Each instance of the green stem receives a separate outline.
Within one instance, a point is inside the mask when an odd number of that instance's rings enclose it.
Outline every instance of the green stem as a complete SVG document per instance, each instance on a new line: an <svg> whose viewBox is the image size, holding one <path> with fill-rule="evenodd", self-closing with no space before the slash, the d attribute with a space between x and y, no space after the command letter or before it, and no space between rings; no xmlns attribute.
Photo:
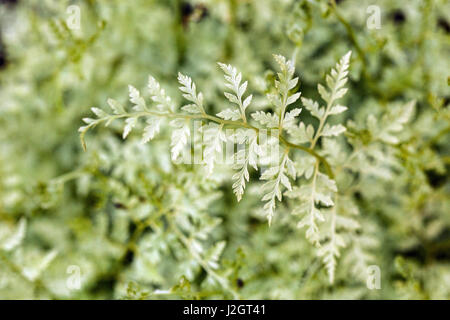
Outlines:
<svg viewBox="0 0 450 320"><path fill-rule="evenodd" d="M181 68L185 62L186 50L186 43L182 18L181 8L182 4L182 0L175 0L174 3L175 8L174 9L176 13L173 23L173 31L175 38L176 47L177 55L177 70L181 69Z"/></svg>
<svg viewBox="0 0 450 320"><path fill-rule="evenodd" d="M339 12L337 8L335 0L331 0L331 7L336 17L341 23L345 28L350 39L350 40L355 48L362 62L363 72L364 78L369 79L370 78L368 73L367 70L367 60L363 50L362 49L350 24Z"/></svg>
<svg viewBox="0 0 450 320"><path fill-rule="evenodd" d="M332 169L330 165L326 159L310 148L288 142L284 137L280 136L280 141L287 146L293 148L301 150L306 152L315 157L319 162L323 164L328 175L331 179L334 179L334 174Z"/></svg>
<svg viewBox="0 0 450 320"><path fill-rule="evenodd" d="M236 25L236 14L238 5L237 0L229 0L229 10L230 18L228 26L227 35L225 40L224 55L224 61L228 61L233 57L235 48L234 45L235 41Z"/></svg>

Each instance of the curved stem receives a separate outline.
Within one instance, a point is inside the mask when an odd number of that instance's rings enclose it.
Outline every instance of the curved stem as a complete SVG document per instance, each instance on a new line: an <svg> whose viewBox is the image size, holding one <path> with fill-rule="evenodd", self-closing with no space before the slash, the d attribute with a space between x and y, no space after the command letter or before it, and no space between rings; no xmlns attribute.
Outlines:
<svg viewBox="0 0 450 320"><path fill-rule="evenodd" d="M315 157L317 160L323 164L328 175L331 179L334 179L334 174L332 170L330 165L326 159L310 148L288 142L284 137L280 136L280 141L286 145L286 146L304 151Z"/></svg>

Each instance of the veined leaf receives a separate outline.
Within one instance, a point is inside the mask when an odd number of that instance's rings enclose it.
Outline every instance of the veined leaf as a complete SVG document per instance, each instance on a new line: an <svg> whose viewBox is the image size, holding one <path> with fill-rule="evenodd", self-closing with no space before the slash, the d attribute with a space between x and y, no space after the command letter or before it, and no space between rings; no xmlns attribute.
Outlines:
<svg viewBox="0 0 450 320"><path fill-rule="evenodd" d="M337 136L346 131L346 128L342 125L340 124L331 126L327 124L326 124L323 129L321 136Z"/></svg>
<svg viewBox="0 0 450 320"><path fill-rule="evenodd" d="M197 107L200 112L204 114L205 112L203 106L203 95L201 92L197 94L196 90L196 86L195 84L190 77L187 76L180 73L178 73L178 80L181 85L179 88L183 93L184 91L183 97L188 100L194 103Z"/></svg>
<svg viewBox="0 0 450 320"><path fill-rule="evenodd" d="M126 124L123 131L123 139L125 139L135 126L137 123L137 117L130 117L132 118L128 118L125 120Z"/></svg>
<svg viewBox="0 0 450 320"><path fill-rule="evenodd" d="M6 251L10 251L20 245L23 240L25 236L27 222L25 218L21 218L19 222L16 230L13 234L0 244L1 248Z"/></svg>
<svg viewBox="0 0 450 320"><path fill-rule="evenodd" d="M286 169L286 164L288 159L288 153L285 153L282 158L280 165L273 166L268 169L264 171L260 178L262 180L268 180L264 184L262 188L266 192L261 201L266 201L266 204L264 206L264 210L267 216L269 224L270 226L272 221L276 205L275 203L277 198L280 202L282 199L282 191L281 184L290 191L292 188L288 178L285 173Z"/></svg>
<svg viewBox="0 0 450 320"><path fill-rule="evenodd" d="M165 91L155 79L151 76L149 76L148 81L148 85L147 85L152 101L157 102L156 107L161 111L168 111L173 112L174 110L174 106L172 102L170 97L166 95Z"/></svg>
<svg viewBox="0 0 450 320"><path fill-rule="evenodd" d="M242 119L246 122L246 116L245 111L251 102L252 98L252 95L248 96L243 102L242 99L243 95L247 88L248 82L246 81L241 84L242 75L235 67L221 63L218 63L220 67L225 73L226 87L232 90L233 94L228 92L224 92L225 97L231 102L237 105L241 114Z"/></svg>
<svg viewBox="0 0 450 320"><path fill-rule="evenodd" d="M145 101L140 95L139 91L134 87L131 85L129 85L129 94L130 100L134 105L133 110L138 111L143 111L147 109Z"/></svg>
<svg viewBox="0 0 450 320"><path fill-rule="evenodd" d="M283 127L287 129L289 133L289 127L295 126L295 118L301 113L302 109L300 108L296 108L286 113L283 122Z"/></svg>
<svg viewBox="0 0 450 320"><path fill-rule="evenodd" d="M230 120L235 121L241 118L241 114L240 114L239 110L235 109L234 110L229 108L227 109L226 109L217 114L217 116L225 120Z"/></svg>
<svg viewBox="0 0 450 320"><path fill-rule="evenodd" d="M251 115L253 119L257 121L262 125L267 127L268 128L274 128L278 127L279 122L279 118L277 114L266 113L262 111L257 111L251 114Z"/></svg>
<svg viewBox="0 0 450 320"><path fill-rule="evenodd" d="M113 110L114 114L124 114L125 112L125 111L122 105L115 100L113 99L108 99L107 102L111 108Z"/></svg>
<svg viewBox="0 0 450 320"><path fill-rule="evenodd" d="M200 128L203 134L203 139L205 147L203 151L203 160L206 166L208 174L212 173L216 159L220 154L222 156L223 142L226 142L226 137L223 131L222 132L223 125L219 125L211 123Z"/></svg>
<svg viewBox="0 0 450 320"><path fill-rule="evenodd" d="M175 161L177 160L181 152L187 143L190 136L190 130L187 122L183 119L176 119L170 122L170 125L178 129L173 130L171 138L171 146L172 160Z"/></svg>
<svg viewBox="0 0 450 320"><path fill-rule="evenodd" d="M324 114L325 114L325 110L324 108L320 108L318 102L302 97L302 102L306 109L315 117L319 119L323 118Z"/></svg>
<svg viewBox="0 0 450 320"><path fill-rule="evenodd" d="M150 118L146 121L148 125L144 128L143 138L142 139L142 143L146 143L154 138L156 134L160 131L160 127L161 119L159 118L153 117L155 118Z"/></svg>

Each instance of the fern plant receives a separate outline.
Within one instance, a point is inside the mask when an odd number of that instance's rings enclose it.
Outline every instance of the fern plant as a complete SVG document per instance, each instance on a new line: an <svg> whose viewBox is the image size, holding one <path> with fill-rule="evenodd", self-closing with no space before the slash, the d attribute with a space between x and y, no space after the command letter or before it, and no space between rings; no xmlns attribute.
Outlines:
<svg viewBox="0 0 450 320"><path fill-rule="evenodd" d="M448 265L449 193L448 20L448 3L442 0L412 0L400 7L391 1L305 1L291 0L225 1L119 1L88 2L27 0L0 8L0 298L27 299L172 299L378 299L445 299L450 297L450 269ZM370 29L366 22L374 17L364 9L374 5L381 7L381 29ZM87 152L80 148L78 130L82 117L89 117L80 133L84 145L87 130L96 126L96 138L89 138ZM73 30L67 7L79 5L80 29ZM367 285L373 267L381 272L381 290ZM73 270L80 270L79 289L69 287ZM128 86L129 96L119 93ZM284 55L272 56L273 48Z"/></svg>
<svg viewBox="0 0 450 320"><path fill-rule="evenodd" d="M251 105L252 95L245 96L248 82L242 82L242 75L234 66L218 63L225 75L225 86L232 92L224 92L225 96L232 105L215 115L206 114L203 93L197 91L196 85L189 76L179 73L178 78L183 97L191 103L180 108L187 113L176 112L171 100L153 77L149 76L148 87L150 98L156 105L149 108L137 89L130 85L129 90L130 100L133 105L132 110L128 111L115 100L109 99L108 103L112 110L112 114L97 108L91 108L98 118L83 118L86 125L79 128L82 145L86 148L84 137L87 130L103 122L107 127L114 119L125 119L126 124L123 130L123 139L127 137L140 119L146 120L142 138L143 143L153 139L160 130L161 121L167 120L173 129L171 140L172 161L177 161L191 136L190 122L196 120L202 121L198 130L203 133L202 150L202 162L208 175L212 173L219 156L223 154L224 142L231 141L243 147L235 154L236 163L231 167L238 171L232 175L233 190L239 202L242 198L246 185L249 180L249 165L258 170L259 158L272 158L260 176L260 180L264 180L262 198L264 211L270 225L273 219L277 201L282 201L283 195L295 200L293 206L292 214L300 217L297 227L306 229L306 238L319 249L318 254L323 257L332 284L340 248L345 246L346 242L336 230L341 227L354 231L358 223L352 218L341 217L335 203L339 195L332 167L329 163L326 146L331 148L338 143L330 139L344 133L347 129L341 124L329 125L328 117L345 112L348 108L337 103L346 93L351 52L347 52L326 77L327 88L319 84L317 89L325 104L321 106L317 101L303 97L302 104L320 122L316 128L299 120L302 108L287 109L300 98L301 92L294 92L299 82L299 77L294 77L295 69L293 62L280 55L273 56L280 67L274 85L274 93L267 94L267 99L272 103L274 112L257 111L250 114L255 123L248 122L246 109ZM325 216L329 222L329 234L325 236L321 235L319 225L325 221ZM292 156L296 150L300 150L302 160L296 163ZM282 150L280 155L272 152L274 144ZM263 143L261 137L261 131L270 132ZM238 128L231 134L226 131L227 127ZM322 148L317 148L319 141L326 139ZM303 178L302 182L292 185L297 178Z"/></svg>

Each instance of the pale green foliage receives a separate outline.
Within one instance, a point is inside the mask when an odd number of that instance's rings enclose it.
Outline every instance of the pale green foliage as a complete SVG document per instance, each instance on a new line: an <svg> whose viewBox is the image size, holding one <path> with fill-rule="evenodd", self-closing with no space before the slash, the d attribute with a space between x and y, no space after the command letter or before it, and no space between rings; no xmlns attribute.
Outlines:
<svg viewBox="0 0 450 320"><path fill-rule="evenodd" d="M175 118L169 123L174 128L171 141L172 160L176 161L187 144L190 137L189 119L202 119L211 120L216 123L206 124L200 127L200 131L203 135L203 159L208 175L212 174L217 158L222 155L223 143L227 141L227 135L222 131L225 124L239 125L232 110L228 109L217 115L226 120L231 119L231 123L224 122L218 118L209 116L205 113L203 105L203 94L197 91L195 84L190 77L179 73L178 78L184 98L194 103L180 108L184 111L195 114L202 114L194 117L174 114L170 112L156 113L148 110L138 91L130 85L130 101L135 104L134 113L129 114L115 101L109 99L109 104L117 116L110 116L105 112L94 109L99 120L87 118L83 120L88 124L79 129L82 142L87 129L103 121L109 123L112 119L126 117L123 138L125 139L135 126L139 117L144 116L151 116L150 121L144 131L143 141L149 141L159 129L160 120L154 120L153 116ZM298 78L293 78L294 67L292 62L279 55L274 55L281 70L274 85L279 95L268 97L274 104L278 113L273 115L257 112L251 115L257 121L268 128L276 128L281 132L284 124L287 129L293 127L296 118L302 110L298 108L286 113L286 107L298 100L300 93L291 94L288 92L298 84ZM275 164L263 172L260 180L268 180L262 187L266 192L261 201L266 201L264 207L270 225L274 214L276 199L282 201L282 188L292 189L289 179L285 171L295 180L295 171L294 166L288 155L289 149L286 149L285 153L281 159L277 159ZM234 167L240 171L232 177L234 181L233 188L239 202L244 192L245 181L249 181L248 164L257 169L257 158L262 155L262 151L257 142L256 128L251 126L249 130L239 130L233 137L238 144L247 146L236 155L238 162ZM250 94L243 102L242 99L247 87L247 81L241 84L242 76L234 66L218 63L225 73L226 85L233 93L224 92L227 99L238 106L242 122L242 127L247 127L247 121L245 111L253 98ZM149 80L149 88L157 88L161 90L159 84L150 75ZM166 98L153 101L170 103L170 99ZM279 120L277 125L271 119ZM163 92L160 96L165 96ZM151 89L151 93L155 91Z"/></svg>
<svg viewBox="0 0 450 320"><path fill-rule="evenodd" d="M277 113L279 122L278 129L281 131L284 125L286 108L291 104L297 101L301 94L300 92L290 94L290 90L292 90L298 83L298 77L293 77L295 69L293 61L289 60L282 56L278 55L273 55L281 70L282 71L277 73L278 77L278 80L275 80L275 87L278 94L272 94L268 95L269 100L274 104L276 113Z"/></svg>
<svg viewBox="0 0 450 320"><path fill-rule="evenodd" d="M19 223L16 230L10 235L4 239L0 242L1 248L6 251L10 251L20 245L23 240L25 236L26 228L26 219L22 218Z"/></svg>
<svg viewBox="0 0 450 320"><path fill-rule="evenodd" d="M192 113L200 113L204 114L205 112L203 106L203 95L200 91L197 95L196 86L190 77L184 75L180 73L178 75L178 80L181 85L182 86L178 88L184 93L183 97L191 102L195 104L190 104L183 107L182 106L182 110Z"/></svg>
<svg viewBox="0 0 450 320"><path fill-rule="evenodd" d="M264 126L268 128L277 128L279 124L279 116L276 114L266 113L262 111L257 111L251 114L251 115L254 120L260 123L260 125Z"/></svg>
<svg viewBox="0 0 450 320"><path fill-rule="evenodd" d="M295 176L295 170L290 171L287 167L292 168L292 161L288 157L287 151L285 152L279 164L274 165L263 172L260 179L263 180L267 180L262 187L265 191L265 195L263 196L262 201L266 201L264 208L270 226L274 213L276 205L276 199L281 202L282 198L282 189L283 187L290 191L292 188L287 173L289 173L293 179Z"/></svg>
<svg viewBox="0 0 450 320"><path fill-rule="evenodd" d="M230 65L226 65L220 62L219 65L225 74L226 87L234 92L232 93L224 92L225 97L231 102L238 106L243 121L246 122L246 116L245 112L246 108L250 105L252 99L252 95L249 95L243 102L242 98L247 88L248 82L246 81L241 84L242 74L237 72L236 68ZM237 120L235 116L232 116L233 110L227 109L218 114L218 116L226 120L230 119L233 120Z"/></svg>
<svg viewBox="0 0 450 320"><path fill-rule="evenodd" d="M300 92L290 94L290 90L294 88L298 82L298 78L293 78L294 72L294 67L293 62L280 55L273 55L280 68L281 72L277 72L278 80L275 80L275 86L277 93L268 95L268 99L274 104L276 113L272 115L262 113L256 113L251 116L267 128L276 128L281 135L284 126L282 125L287 124L286 128L291 126L296 116L300 113L301 109L295 109L285 116L287 106L295 102L300 96ZM288 156L289 149L286 149L281 159L276 159L275 163L261 175L261 180L267 180L262 187L265 193L261 201L266 201L264 208L266 214L270 225L273 217L276 206L276 199L282 201L282 188L292 189L288 176L286 174L287 171L292 178L295 179L295 172L291 161ZM278 120L278 125L275 124Z"/></svg>
<svg viewBox="0 0 450 320"><path fill-rule="evenodd" d="M242 76L232 65L219 64L225 73L226 85L233 93L224 92L227 99L240 109L228 109L218 114L219 118L209 115L205 112L203 94L199 92L191 78L179 73L178 78L184 98L194 103L180 108L194 116L171 112L169 108L159 105L160 113L147 109L145 102L134 87L130 86L130 101L135 105L133 113L129 114L115 101L109 99L109 104L117 116L110 115L98 109L93 110L100 119L83 119L88 125L80 128L82 138L88 128L102 121L110 122L113 118L126 117L123 138L128 135L135 126L139 117L149 117L148 125L144 130L143 142L150 140L158 130L162 118L175 118L169 123L173 128L171 140L172 161L176 161L182 154L191 136L190 121L197 119L203 120L199 130L202 135L202 140L193 142L202 144L202 163L206 169L207 177L212 175L216 164L223 155L223 144L230 140L240 146L245 145L234 156L235 163L232 168L239 171L232 175L233 190L239 202L242 198L249 176L248 165L257 170L258 158L271 150L273 143L280 144L282 155L269 155L269 166L263 170L259 179L265 181L261 188L264 213L270 226L273 220L277 201L281 202L284 194L290 198L296 200L292 214L299 217L298 228L306 228L305 235L311 244L319 248L317 254L322 257L328 272L330 283L334 281L337 259L340 255L340 249L346 246L346 242L336 229L355 231L358 223L350 218L342 217L335 205L335 198L339 197L337 186L328 163L315 149L320 138L328 139L322 143L330 150L337 144L328 137L337 137L347 130L342 124L330 125L327 121L329 116L339 114L347 110L345 106L337 105L336 101L344 96L347 90L344 86L348 80L348 74L351 52L347 52L326 77L327 89L319 84L317 90L326 104L322 107L315 101L302 97L302 103L311 114L320 121L316 129L310 124L306 126L302 121L296 123L302 109L295 108L286 113L287 107L299 100L300 92L290 93L297 84L299 79L293 77L295 70L292 62L279 55L274 56L280 70L275 81L276 94L269 94L268 99L274 104L275 114L259 111L252 113L252 118L264 127L260 129L247 124L245 111L251 100L252 94L242 102L242 97L247 87L247 81L241 84ZM413 104L408 104L404 111L379 133L380 140L386 142L395 142L394 138L387 139L389 133L398 133L411 116ZM291 148L297 148L307 152L315 157L314 161L300 162L296 165L289 155ZM259 145L257 133L262 129L271 129L278 134L267 138L264 146ZM297 143L309 142L309 147L293 145L281 137L284 128ZM224 128L227 124L239 128L233 135L227 135ZM166 98L152 99L158 103L164 102L168 106L171 100L163 92L159 95ZM320 224L328 220L327 235L322 238ZM149 87L156 88L161 92L160 85L150 76ZM303 181L293 187L291 181L303 176ZM321 173L321 161L325 166L327 173ZM375 130L375 123L370 123L368 127Z"/></svg>
<svg viewBox="0 0 450 320"><path fill-rule="evenodd" d="M252 130L248 130L238 129L234 137L235 141L240 145L246 146L236 152L235 159L236 163L235 163L232 168L239 171L232 176L233 181L234 179L233 187L233 192L235 193L238 203L242 198L243 193L244 195L245 183L249 181L249 176L248 165L252 166L256 170L258 170L257 164L258 158L262 153L261 147L258 144L258 138L256 133Z"/></svg>
<svg viewBox="0 0 450 320"><path fill-rule="evenodd" d="M27 263L19 265L14 261L16 260L20 261L27 257L19 249L23 242L27 232L27 222L23 217L14 230L7 235L4 239L0 238L0 261L6 266L18 273L25 280L37 286L40 283L36 281L50 265L57 255L57 250L52 250L45 254L40 254L34 257ZM14 254L14 259L10 258L11 252ZM0 230L0 235L3 235L4 230Z"/></svg>
<svg viewBox="0 0 450 320"><path fill-rule="evenodd" d="M169 123L175 128L172 133L171 149L173 161L177 160L190 138L189 120L194 119L212 120L207 124L202 125L199 130L203 135L203 161L208 175L212 175L215 164L223 151L223 143L232 138L240 145L246 145L235 155L237 162L233 168L239 171L233 175L233 190L239 202L242 198L246 184L249 180L248 165L253 166L256 170L258 158L263 153L257 141L258 128L241 129L232 137L227 137L223 129L226 124L248 128L245 111L251 100L251 95L242 102L242 97L247 87L247 82L241 84L242 76L234 66L219 64L225 73L226 85L234 94L224 92L227 99L239 107L242 122L232 120L237 117L226 117L230 110L217 115L232 122L223 121L219 118L209 116L204 112L202 92L197 94L196 86L191 78L179 73L178 78L184 98L194 103L183 107L182 110L201 115L197 118L169 112L163 113L141 112L147 109L137 90L130 86L130 98L132 103L143 107L135 110L135 114L126 114L122 108L113 103L116 114L126 116L123 138L125 138L135 125L138 117L144 115L164 117L177 117ZM301 228L306 227L306 238L313 244L320 247L320 240L318 222L322 222L326 219L318 206L330 207L334 205L332 198L337 191L335 182L319 170L319 162L323 159L317 155L316 161L309 168L305 168L305 178L309 181L293 189L289 178L295 180L297 175L294 163L289 157L290 145L285 143L282 157L276 157L269 167L262 172L260 179L266 181L261 187L264 192L262 199L264 211L270 225L273 219L276 207L276 200L281 201L285 189L289 197L298 199L299 203L295 207L293 214L303 216L297 226ZM298 78L293 78L294 67L292 62L279 55L274 55L280 69L275 85L277 94L267 96L273 104L277 113L272 115L259 112L252 113L252 118L269 129L276 129L280 134L285 127L293 137L299 139L298 132L305 127L302 121L298 126L294 123L301 112L301 108L295 108L286 113L286 108L298 100L300 93L289 93L298 84ZM320 85L318 87L319 92L327 103L326 107L319 108L318 103L307 99L303 99L304 106L321 121L316 131L309 125L306 130L312 153L319 138L339 135L346 130L342 125L330 126L326 121L329 114L336 114L347 109L341 106L335 106L334 102L345 94L346 90L343 86L347 80L350 55L350 51L339 62L327 77L329 92ZM343 240L332 231L332 240L318 253L324 256L324 260L330 273L330 280L333 281L335 266L335 257L339 255L338 247L344 246ZM101 116L100 120L84 119L88 126L80 128L81 134L97 121L104 121L109 118L105 113L96 111L96 115ZM144 141L149 140L149 129L153 138L155 129L147 127L144 131ZM149 81L153 87L161 87L151 76ZM151 119L149 125L153 126Z"/></svg>
<svg viewBox="0 0 450 320"><path fill-rule="evenodd" d="M158 112L150 111L147 107L144 99L136 88L129 84L129 97L130 101L133 105L132 109L134 113L128 113L120 103L113 99L108 99L108 104L114 114L110 114L98 108L91 108L92 112L97 116L97 119L85 118L83 120L87 125L79 128L80 138L84 149L86 149L86 145L84 141L84 135L89 128L93 127L104 121L106 126L110 125L113 120L126 117L125 124L122 136L124 140L137 124L140 117L147 116L146 124L142 138L142 142L145 143L153 139L160 130L161 119ZM165 114L173 112L173 106L170 98L166 95L164 90L154 78L150 76L148 80L148 88L152 101L156 104L155 108ZM174 131L174 141L178 142L172 146L172 156L175 161L187 141L189 133L184 126L182 122L172 122L171 125L180 129ZM197 96L195 92L195 84L191 84L191 79L180 74L178 78L191 88L183 87L181 89L192 93L184 95L200 104L196 107L200 108L202 99L201 93Z"/></svg>
<svg viewBox="0 0 450 320"><path fill-rule="evenodd" d="M380 140L386 143L395 144L399 143L399 139L395 135L399 133L404 129L404 125L410 120L413 115L415 105L415 101L411 101L401 108L395 108L392 110L381 119L381 124L377 124L377 119L372 115L368 117L367 122L367 126L372 133L375 138Z"/></svg>
<svg viewBox="0 0 450 320"><path fill-rule="evenodd" d="M149 76L148 81L148 89L151 96L151 100L156 103L156 108L161 111L166 111L173 112L174 110L174 105L172 102L170 97L166 95L165 91L155 79L151 76ZM135 109L135 111L143 111L147 108L143 108L138 110ZM143 104L145 107L145 102Z"/></svg>
<svg viewBox="0 0 450 320"><path fill-rule="evenodd" d="M347 81L348 70L351 52L348 52L339 62L336 66L326 78L329 90L325 89L322 85L318 84L318 92L326 103L326 106L320 107L318 102L306 98L302 98L302 102L306 109L315 117L319 119L319 125L316 131L311 125L305 126L302 121L298 127L290 126L288 132L293 136L294 140L302 142L306 141L310 142L310 149L314 149L318 140L320 137L337 136L345 131L345 127L339 124L331 126L326 122L328 115L345 111L348 108L340 106L335 106L334 102L345 94L347 89L343 87ZM306 169L305 178L309 180L308 183L293 191L288 193L289 197L299 198L302 202L300 206L294 209L294 213L304 216L298 226L301 228L306 227L306 238L316 246L320 246L320 240L318 222L322 222L325 220L324 215L316 205L330 207L334 205L332 194L337 192L336 184L333 180L319 172L319 163L316 161L311 173L311 168ZM325 262L330 273L330 279L332 281L335 267L335 262L334 257L338 255L338 246L343 246L343 241L336 238L334 232L332 235L332 241L319 251L320 255L324 255Z"/></svg>
<svg viewBox="0 0 450 320"><path fill-rule="evenodd" d="M70 29L66 9L73 1L18 0L15 5L0 6L0 297L11 299L450 299L449 244L449 134L450 114L448 100L448 0L411 0L401 5L388 0L334 1L321 0L175 1L76 1L81 10L81 29ZM382 9L381 29L367 29L364 8L374 4ZM366 286L371 265L381 269L381 290L371 290ZM82 287L72 290L67 282L75 275L72 266L79 267ZM76 131L85 117L79 136L89 144L84 153ZM195 8L193 15L182 14L186 2Z"/></svg>
<svg viewBox="0 0 450 320"><path fill-rule="evenodd" d="M223 131L223 126L221 123L220 125L213 123L200 127L203 134L204 145L203 156L204 161L208 174L212 174L216 160L216 158L222 154L222 143L226 141L226 137Z"/></svg>
<svg viewBox="0 0 450 320"><path fill-rule="evenodd" d="M171 146L172 159L173 161L177 160L183 149L187 143L190 136L190 130L189 125L187 121L183 119L175 119L170 122L170 125L176 129L172 131Z"/></svg>

